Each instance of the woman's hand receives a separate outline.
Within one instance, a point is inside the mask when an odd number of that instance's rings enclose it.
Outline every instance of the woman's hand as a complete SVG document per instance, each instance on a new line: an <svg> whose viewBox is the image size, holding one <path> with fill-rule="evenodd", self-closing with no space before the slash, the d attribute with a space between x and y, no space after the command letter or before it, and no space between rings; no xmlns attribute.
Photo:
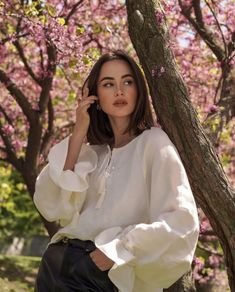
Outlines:
<svg viewBox="0 0 235 292"><path fill-rule="evenodd" d="M69 140L69 145L67 154L66 159L63 170L73 170L79 156L82 145L82 144L87 133L89 127L90 119L89 115L87 111L91 104L95 102L98 98L95 96L88 96L89 91L87 87L84 91L84 93L83 97L78 100L78 103L76 111L76 120L74 128Z"/></svg>
<svg viewBox="0 0 235 292"><path fill-rule="evenodd" d="M84 91L83 97L78 99L78 103L76 111L76 120L73 132L73 135L76 135L78 133L80 135L86 136L89 127L90 119L87 109L91 106L89 105L93 104L97 99L98 101L98 97L91 95L92 96L88 96L89 93L89 89L86 87Z"/></svg>
<svg viewBox="0 0 235 292"><path fill-rule="evenodd" d="M96 248L96 249L89 254L89 255L98 268L102 271L105 271L111 269L114 264L114 262L109 258L100 250Z"/></svg>

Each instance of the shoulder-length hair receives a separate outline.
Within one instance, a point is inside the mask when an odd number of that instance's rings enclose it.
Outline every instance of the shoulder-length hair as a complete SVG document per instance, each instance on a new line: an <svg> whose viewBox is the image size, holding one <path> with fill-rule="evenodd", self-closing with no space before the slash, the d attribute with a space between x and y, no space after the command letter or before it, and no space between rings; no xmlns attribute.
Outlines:
<svg viewBox="0 0 235 292"><path fill-rule="evenodd" d="M130 122L124 133L133 132L136 136L142 133L146 129L151 128L154 124L147 87L144 76L136 62L131 57L121 50L116 50L102 55L94 65L84 83L82 89L82 93L87 85L89 91L89 95L93 95L97 96L97 85L101 69L104 63L114 60L123 60L128 63L133 73L133 76L136 83L137 89L137 100L134 111L131 116ZM97 103L94 103L89 107L88 112L90 116L90 123L87 134L87 140L89 143L94 145L107 144L111 145L114 141L114 136L112 128L108 117L106 113L101 110L97 110Z"/></svg>

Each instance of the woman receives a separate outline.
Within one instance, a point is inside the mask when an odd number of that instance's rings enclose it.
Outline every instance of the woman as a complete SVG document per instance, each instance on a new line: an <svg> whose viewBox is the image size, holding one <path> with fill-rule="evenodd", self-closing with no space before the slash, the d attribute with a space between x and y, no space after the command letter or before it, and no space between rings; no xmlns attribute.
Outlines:
<svg viewBox="0 0 235 292"><path fill-rule="evenodd" d="M141 71L132 58L119 50L101 56L90 72L83 89L83 96L78 102L75 125L72 134L51 149L48 157L49 163L42 171L37 179L34 200L39 211L49 221L59 221L61 228L53 237L43 257L36 283L36 291L86 291L157 292L171 285L190 268L198 236L198 220L196 207L185 171L177 151L165 132L159 128L154 127L145 81ZM82 143L86 136L89 144Z"/></svg>

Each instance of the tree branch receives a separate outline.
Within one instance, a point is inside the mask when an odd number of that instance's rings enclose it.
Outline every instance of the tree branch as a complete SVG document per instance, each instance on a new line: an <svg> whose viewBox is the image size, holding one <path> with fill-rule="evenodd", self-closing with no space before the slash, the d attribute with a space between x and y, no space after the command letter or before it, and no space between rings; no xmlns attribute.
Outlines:
<svg viewBox="0 0 235 292"><path fill-rule="evenodd" d="M68 14L65 18L65 25L68 25L68 23L73 14L75 13L79 6L84 0L81 0L79 1L75 4L74 4L72 8Z"/></svg>
<svg viewBox="0 0 235 292"><path fill-rule="evenodd" d="M220 99L214 104L219 108L215 111L209 113L203 123L203 126L211 140L215 147L218 147L221 135L226 126L235 116L235 76L233 71L222 73L216 91L220 91ZM216 129L212 131L211 129L212 125L216 125Z"/></svg>
<svg viewBox="0 0 235 292"><path fill-rule="evenodd" d="M24 54L24 52L18 40L14 41L13 43L16 48L18 52L19 56L21 59L24 65L26 70L28 73L37 84L41 85L40 80L41 79L37 78L32 69L29 65L26 58Z"/></svg>
<svg viewBox="0 0 235 292"><path fill-rule="evenodd" d="M201 23L202 19L200 15L202 14L200 10L201 10L200 5L199 7L197 1L193 1L194 8L196 19L196 21L191 15L191 11L185 8L185 7L182 2L182 0L178 0L180 8L182 13L188 20L199 34L204 41L212 51L220 62L225 58L225 55L223 49L216 42L212 35L205 26L204 23Z"/></svg>
<svg viewBox="0 0 235 292"><path fill-rule="evenodd" d="M8 37L7 37L1 40L0 41L0 45L3 45L9 41L13 40L12 39L12 36ZM20 35L14 36L14 39L16 37L18 39L25 37L29 35L29 33L25 33Z"/></svg>
<svg viewBox="0 0 235 292"><path fill-rule="evenodd" d="M18 39L16 39L13 43L16 48L18 52L19 56L21 59L24 65L26 70L31 77L36 83L40 85L40 80L41 79L37 78L32 69L29 65L23 50ZM22 17L18 19L16 30L17 36L23 28L21 28Z"/></svg>
<svg viewBox="0 0 235 292"><path fill-rule="evenodd" d="M204 27L204 24L203 17L200 5L201 4L200 2L202 1L198 0L193 0L192 2L194 9L195 14L197 21L201 27Z"/></svg>
<svg viewBox="0 0 235 292"><path fill-rule="evenodd" d="M104 48L99 41L99 39L94 37L92 33L89 33L89 37L90 39L84 42L83 41L83 46L85 47L89 44L93 42L95 42L100 51L102 52Z"/></svg>
<svg viewBox="0 0 235 292"><path fill-rule="evenodd" d="M53 78L56 68L56 48L50 40L48 38L47 42L47 46L48 62L46 75L42 81L41 82L42 88L39 99L39 105L40 113L44 113L47 107L48 102L49 100L50 92L52 85Z"/></svg>
<svg viewBox="0 0 235 292"><path fill-rule="evenodd" d="M5 148L4 150L7 155L7 159L17 170L22 171L22 160L18 159L15 153L15 150L10 140L4 131L2 125L0 121L0 135L2 139L5 146Z"/></svg>
<svg viewBox="0 0 235 292"><path fill-rule="evenodd" d="M197 245L197 249L198 248L204 251L205 251L210 254L218 256L222 258L223 256L224 255L220 253L215 250L205 246L204 247L201 243L200 245L200 240Z"/></svg>
<svg viewBox="0 0 235 292"><path fill-rule="evenodd" d="M7 122L12 126L13 126L12 120L11 120L9 116L6 112L4 108L0 105L0 110L2 113Z"/></svg>
<svg viewBox="0 0 235 292"><path fill-rule="evenodd" d="M30 123L34 120L35 117L34 112L31 106L26 97L23 93L16 85L7 75L4 71L0 69L0 82L2 82L5 86L16 101L20 107Z"/></svg>
<svg viewBox="0 0 235 292"><path fill-rule="evenodd" d="M191 12L187 9L183 5L181 0L179 0L179 4L181 8L182 14L186 17L217 57L221 64L222 73L215 91L214 102L219 108L218 112L213 112L209 113L203 124L204 127L214 146L218 146L220 136L224 128L230 121L235 115L235 107L234 103L235 95L233 88L234 77L232 76L231 67L229 64L228 51L228 47L225 40L224 36L217 18L210 4L206 1L210 10L213 15L221 33L224 45L224 51L217 43L216 45L215 40L212 35L205 27L204 23L200 4L200 0L193 0L192 3L195 12L196 20L192 19ZM215 121L218 125L216 131L211 131L211 125L215 125ZM220 90L220 96L217 102L217 95ZM231 46L230 44L230 51L232 51Z"/></svg>
<svg viewBox="0 0 235 292"><path fill-rule="evenodd" d="M213 100L214 104L217 104L218 101L217 100L218 93L221 88L222 80L223 80L223 76L222 73L219 79L218 83L216 87L214 96Z"/></svg>
<svg viewBox="0 0 235 292"><path fill-rule="evenodd" d="M54 118L54 111L52 103L51 98L49 98L48 107L48 125L46 133L45 132L43 139L42 137L42 142L40 152L43 156L46 156L47 152L48 154L49 149L48 149L50 145L49 145L52 138L53 138L53 134Z"/></svg>
<svg viewBox="0 0 235 292"><path fill-rule="evenodd" d="M205 2L209 8L212 14L213 15L216 22L217 26L219 30L220 31L224 46L225 56L228 57L228 50L225 38L222 30L216 15L210 4L209 4L207 0L205 0Z"/></svg>
<svg viewBox="0 0 235 292"><path fill-rule="evenodd" d="M0 151L4 152L6 155L7 153L5 148L0 146Z"/></svg>
<svg viewBox="0 0 235 292"><path fill-rule="evenodd" d="M41 70L44 71L44 60L42 48L40 46L40 62Z"/></svg>

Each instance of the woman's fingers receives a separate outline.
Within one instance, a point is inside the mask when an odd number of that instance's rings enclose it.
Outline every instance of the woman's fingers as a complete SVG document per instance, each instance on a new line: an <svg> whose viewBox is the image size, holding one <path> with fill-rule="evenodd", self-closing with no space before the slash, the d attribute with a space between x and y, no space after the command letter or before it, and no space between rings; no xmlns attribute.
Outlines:
<svg viewBox="0 0 235 292"><path fill-rule="evenodd" d="M86 87L83 92L83 95L79 97L78 98L77 100L78 104L82 102L80 101L82 101L87 98L89 93L89 89Z"/></svg>
<svg viewBox="0 0 235 292"><path fill-rule="evenodd" d="M83 93L82 97L79 97L77 101L76 116L76 120L75 124L74 131L78 131L83 133L87 133L90 121L88 110L92 103L93 104L97 99L98 101L98 97L91 95L89 97L89 89L87 88L85 88L83 92Z"/></svg>
<svg viewBox="0 0 235 292"><path fill-rule="evenodd" d="M93 95L90 95L89 97L89 91L88 87L85 87L83 93L82 97L78 98L77 105L78 103L77 110L78 111L82 110L83 111L87 111L87 110L90 106L92 104L97 100L98 100L98 97Z"/></svg>
<svg viewBox="0 0 235 292"><path fill-rule="evenodd" d="M95 249L97 250L92 251L89 255L93 261L97 266L100 270L104 271L110 269L114 264L114 262L109 258L101 251L99 249Z"/></svg>
<svg viewBox="0 0 235 292"><path fill-rule="evenodd" d="M90 106L93 102L94 104L94 101L90 101L92 102L87 102L82 105L78 107L78 110L84 111L88 111L87 110Z"/></svg>
<svg viewBox="0 0 235 292"><path fill-rule="evenodd" d="M89 104L89 105L93 103L97 100L97 97L94 96L90 96L85 99L79 100L78 103L78 107L81 108L86 105Z"/></svg>
<svg viewBox="0 0 235 292"><path fill-rule="evenodd" d="M90 104L87 105L86 104L83 108L84 111L87 112L88 108L89 110Z"/></svg>
<svg viewBox="0 0 235 292"><path fill-rule="evenodd" d="M83 99L87 98L89 94L89 90L88 87L85 87L84 92L82 98Z"/></svg>

